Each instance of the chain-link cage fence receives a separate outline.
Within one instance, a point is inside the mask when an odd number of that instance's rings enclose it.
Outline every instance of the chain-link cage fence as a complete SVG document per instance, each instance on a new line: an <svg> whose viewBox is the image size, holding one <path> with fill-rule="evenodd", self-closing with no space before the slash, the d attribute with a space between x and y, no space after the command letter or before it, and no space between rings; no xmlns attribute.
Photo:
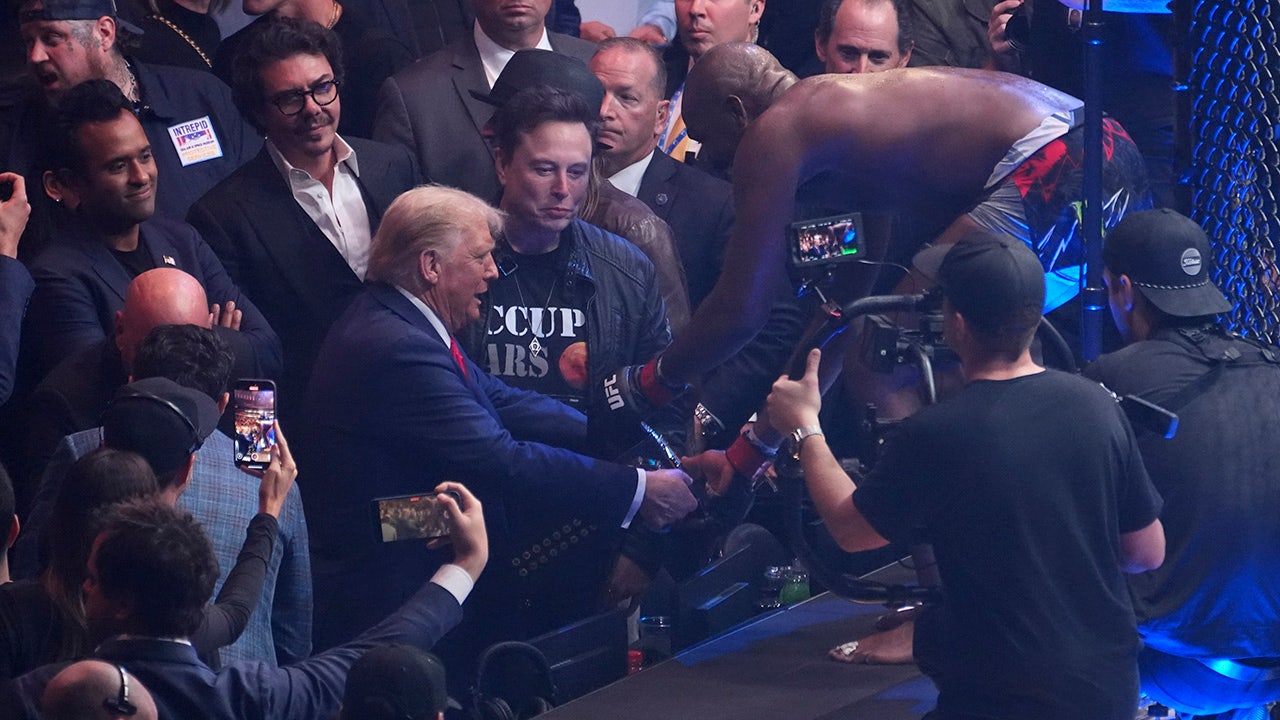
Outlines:
<svg viewBox="0 0 1280 720"><path fill-rule="evenodd" d="M1280 127L1280 98L1277 94L1277 77L1280 73L1280 48L1277 27L1280 7L1275 0L1189 0L1189 62L1186 73L1191 127L1189 180L1192 217L1206 228L1216 252L1217 282L1236 306L1229 320L1233 329L1245 335L1280 343L1280 300L1277 293L1280 276L1276 266L1277 219L1280 215L1276 192L1280 187L1280 156L1276 134Z"/></svg>

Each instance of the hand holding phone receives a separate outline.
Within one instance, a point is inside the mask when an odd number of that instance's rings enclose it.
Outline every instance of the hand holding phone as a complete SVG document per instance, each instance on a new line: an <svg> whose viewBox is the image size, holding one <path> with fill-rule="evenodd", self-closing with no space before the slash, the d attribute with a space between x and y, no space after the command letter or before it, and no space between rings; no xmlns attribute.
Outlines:
<svg viewBox="0 0 1280 720"><path fill-rule="evenodd" d="M288 494L297 476L297 468L278 421L275 422L274 429L275 444L270 463L264 471L246 467L240 468L245 472L262 479L259 489L259 513L266 513L278 518Z"/></svg>
<svg viewBox="0 0 1280 720"><path fill-rule="evenodd" d="M439 493L433 492L375 499L372 503L376 534L380 542L390 542L425 539L429 540L450 537L452 528L447 506L438 496L449 496L457 504L461 504L461 497L456 491L448 490Z"/></svg>

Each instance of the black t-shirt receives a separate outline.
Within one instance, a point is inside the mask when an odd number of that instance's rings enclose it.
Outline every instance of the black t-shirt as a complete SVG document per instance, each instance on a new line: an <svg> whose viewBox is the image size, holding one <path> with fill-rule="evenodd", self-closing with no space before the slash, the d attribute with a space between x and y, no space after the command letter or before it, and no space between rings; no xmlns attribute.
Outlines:
<svg viewBox="0 0 1280 720"><path fill-rule="evenodd" d="M973 381L954 397L907 420L887 444L885 456L852 496L857 508L883 537L903 543L922 539L933 544L946 600L920 617L916 630L916 658L939 686L939 710L951 715L999 718L1132 719L1137 696L1137 633L1120 562L1120 534L1145 528L1157 517L1161 501L1148 478L1128 424L1112 398L1094 383L1052 370L1004 381Z"/></svg>
<svg viewBox="0 0 1280 720"><path fill-rule="evenodd" d="M1140 629L1146 643L1157 650L1187 657L1280 657L1280 524L1273 515L1280 503L1280 366L1265 357L1263 347L1214 332L1203 334L1204 353L1173 329L1100 358L1085 373L1120 394L1134 394L1163 405L1211 368L1208 357L1239 354L1213 383L1175 410L1180 420L1175 438L1167 440L1144 428L1135 427L1138 443L1154 484L1166 501L1161 516L1167 540L1166 562L1158 569L1128 578ZM1272 358L1280 358L1280 348L1267 348Z"/></svg>
<svg viewBox="0 0 1280 720"><path fill-rule="evenodd" d="M490 373L512 386L537 391L579 408L584 406L587 381L587 351L586 304L584 299L566 291L568 248L562 243L556 250L539 255L512 254L502 265L505 272L489 286L491 307L487 323L487 334L482 364Z"/></svg>
<svg viewBox="0 0 1280 720"><path fill-rule="evenodd" d="M145 240L140 233L137 248L131 251L122 251L111 249L111 253L124 268L131 278L135 278L141 274L157 267L146 245Z"/></svg>

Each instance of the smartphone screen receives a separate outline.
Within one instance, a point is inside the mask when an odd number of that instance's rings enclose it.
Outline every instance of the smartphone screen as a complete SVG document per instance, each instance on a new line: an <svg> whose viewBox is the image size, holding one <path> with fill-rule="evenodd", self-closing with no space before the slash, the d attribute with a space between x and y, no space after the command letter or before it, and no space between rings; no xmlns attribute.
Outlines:
<svg viewBox="0 0 1280 720"><path fill-rule="evenodd" d="M836 216L794 223L790 228L790 262L793 267L819 266L861 259L864 252L860 213L853 213L846 215Z"/></svg>
<svg viewBox="0 0 1280 720"><path fill-rule="evenodd" d="M450 535L450 522L444 504L437 502L435 492L426 494L377 499L373 501L375 529L377 538L383 542L438 538ZM449 493L457 500L457 493Z"/></svg>
<svg viewBox="0 0 1280 720"><path fill-rule="evenodd" d="M276 417L275 383L265 380L239 380L233 389L235 464L243 467L261 469L269 465L275 442L274 424Z"/></svg>

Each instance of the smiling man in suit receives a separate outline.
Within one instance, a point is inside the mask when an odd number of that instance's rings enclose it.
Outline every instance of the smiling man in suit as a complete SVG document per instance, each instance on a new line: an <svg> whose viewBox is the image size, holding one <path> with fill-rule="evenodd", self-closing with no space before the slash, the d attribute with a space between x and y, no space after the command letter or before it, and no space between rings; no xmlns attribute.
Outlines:
<svg viewBox="0 0 1280 720"><path fill-rule="evenodd" d="M233 94L242 111L268 138L262 151L197 202L188 218L209 242L231 274L281 333L286 369L279 388L283 414L291 416L304 396L311 366L331 323L360 289L367 267L371 238L390 201L417 182L411 157L403 148L336 134L341 115L343 72L336 36L313 22L283 17L256 24L248 33L234 67Z"/></svg>
<svg viewBox="0 0 1280 720"><path fill-rule="evenodd" d="M28 343L43 374L67 357L112 334L130 282L139 275L156 268L176 268L194 276L205 290L216 325L234 351L237 371L248 377L276 377L281 367L281 344L263 316L235 285L211 249L191 226L156 215L159 172L153 146L125 96L112 81L99 79L79 84L64 93L49 129L50 155L43 178L47 194L60 204L51 241L29 266L37 287L31 299L23 342Z"/></svg>
<svg viewBox="0 0 1280 720"><path fill-rule="evenodd" d="M544 22L553 0L471 0L476 19L474 29L442 50L406 68L388 79L382 88L375 113L373 135L376 140L396 143L412 150L422 174L427 180L464 190L495 203L500 190L492 152L481 133L495 109L477 96L486 96L514 53L523 49L536 48L563 53L587 63L595 47L584 40L547 31Z"/></svg>

